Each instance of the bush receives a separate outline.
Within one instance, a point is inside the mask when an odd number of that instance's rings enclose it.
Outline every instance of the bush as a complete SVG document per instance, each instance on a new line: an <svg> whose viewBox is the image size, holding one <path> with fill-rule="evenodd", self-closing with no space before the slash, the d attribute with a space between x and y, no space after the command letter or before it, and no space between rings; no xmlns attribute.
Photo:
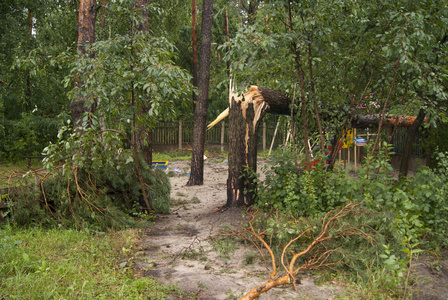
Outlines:
<svg viewBox="0 0 448 300"><path fill-rule="evenodd" d="M304 170L303 157L290 148L284 148L282 152L277 152L270 157L270 161L265 167L266 178L264 182L258 181L258 197L255 202L257 206L267 210L274 209L284 212L288 212L295 216L313 216L318 213L323 212L327 212L340 206L356 198L360 185L357 180L348 177L347 171L341 170L336 173L326 172L324 161L321 157L317 158L318 162L308 171Z"/></svg>
<svg viewBox="0 0 448 300"><path fill-rule="evenodd" d="M282 213L290 214L295 217L315 217L350 202L363 202L367 209L384 214L384 224L377 223L375 229L380 230L388 229L383 233L389 235L388 231L392 225L402 239L406 237L414 241L429 233L436 240L443 241L448 231L448 222L446 218L448 207L448 158L443 154L438 154L439 165L438 169L421 168L412 179L402 182L398 182L389 174L393 170L389 163L388 147L382 147L387 150L379 153L374 157L367 157L365 163L355 176L349 176L348 170L337 170L333 172L327 172L323 163L319 162L309 171L303 171L303 158L292 149L288 148L273 155L269 163L265 166L266 172L266 180L258 183L258 197L255 202L257 206L265 210L277 210Z"/></svg>

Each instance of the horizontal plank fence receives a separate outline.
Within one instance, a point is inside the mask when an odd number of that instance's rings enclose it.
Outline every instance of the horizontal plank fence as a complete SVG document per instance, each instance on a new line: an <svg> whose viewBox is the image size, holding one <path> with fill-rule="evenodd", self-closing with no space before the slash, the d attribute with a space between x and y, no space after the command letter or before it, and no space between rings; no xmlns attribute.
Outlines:
<svg viewBox="0 0 448 300"><path fill-rule="evenodd" d="M176 122L161 122L157 124L153 130L153 145L178 145L179 149L182 149L183 145L192 145L193 141L193 132L194 122L187 122L180 121ZM269 149L272 143L274 149L285 143L287 134L287 128L278 128L276 135L275 133L276 123L267 123L265 122L260 125L258 140L258 148L264 150ZM221 122L207 131L205 139L207 144L222 145L220 146L228 145L228 122ZM275 134L275 139L273 140Z"/></svg>
<svg viewBox="0 0 448 300"><path fill-rule="evenodd" d="M157 124L153 130L153 145L170 145L180 149L187 145L191 146L193 142L193 132L194 122L187 122L179 121L177 122L161 122ZM260 126L258 140L258 150L264 150L275 149L286 143L287 135L287 126L278 126L277 131L276 130L277 123L273 122L263 122ZM206 131L206 143L209 145L217 145L222 147L228 145L228 122L223 121ZM406 132L409 128L397 128L394 132L394 136L392 140L393 150L396 155L401 155L403 151L406 140ZM425 150L422 145L427 135L423 131L419 130L416 136L412 152L413 155L421 156L425 155ZM371 129L370 134L365 130L357 130L356 136L365 138L369 142L373 142L376 135L376 131ZM382 130L386 136L392 133L389 127Z"/></svg>

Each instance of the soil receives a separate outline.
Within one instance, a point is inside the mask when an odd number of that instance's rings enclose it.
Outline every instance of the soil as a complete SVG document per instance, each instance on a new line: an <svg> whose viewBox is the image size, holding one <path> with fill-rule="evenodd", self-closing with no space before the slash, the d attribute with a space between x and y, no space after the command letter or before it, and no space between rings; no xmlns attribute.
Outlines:
<svg viewBox="0 0 448 300"><path fill-rule="evenodd" d="M258 259L252 261L249 257L254 256L255 250L248 245L237 244L235 250L226 255L222 255L214 250L212 243L213 238L223 228L227 230L240 227L244 220L245 211L239 208L220 209L226 202L226 182L228 171L227 162L222 159L207 158L204 165L204 184L200 186L186 186L190 169L190 161L169 161L169 172L181 171L170 178L172 187L171 194L171 215L158 215L154 225L146 229L141 245L144 259L137 260L136 265L142 275L157 278L164 284L175 283L182 290L192 295L196 295L196 299L237 299L253 288L260 285L269 280L269 272L262 261ZM290 286L273 289L259 298L261 299L331 299L341 290L337 285L319 286L315 285L313 278L301 277L301 284L297 286L297 292Z"/></svg>
<svg viewBox="0 0 448 300"><path fill-rule="evenodd" d="M209 157L204 163L204 184L200 186L186 186L190 169L190 161L169 161L169 172L174 175L170 178L172 187L171 194L171 215L158 215L153 226L146 229L141 243L142 254L134 263L139 276L150 276L158 279L165 284L173 283L188 295L184 299L237 299L253 288L262 284L269 280L269 271L261 259L249 259L257 256L252 246L239 243L235 245L236 250L230 251L228 255L222 255L213 248L213 239L222 229L241 228L245 222L245 211L238 208L221 209L226 202L226 181L228 173L227 162L222 159ZM431 259L427 257L414 264L416 284L413 299L448 299L448 269L435 266ZM343 292L344 288L336 282L316 286L313 277L302 273L301 282L295 291L291 285L273 289L260 296L261 300L298 299L332 299ZM179 299L178 295L169 299Z"/></svg>

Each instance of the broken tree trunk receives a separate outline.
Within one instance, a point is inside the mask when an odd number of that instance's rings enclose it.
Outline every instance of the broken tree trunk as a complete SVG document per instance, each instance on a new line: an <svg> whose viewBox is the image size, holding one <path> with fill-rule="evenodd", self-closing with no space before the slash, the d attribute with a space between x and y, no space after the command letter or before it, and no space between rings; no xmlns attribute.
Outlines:
<svg viewBox="0 0 448 300"><path fill-rule="evenodd" d="M208 125L208 130L229 115L229 174L227 182L227 200L226 207L243 206L249 206L253 204L255 195L256 185L251 176L251 172L256 173L257 167L257 139L259 126L265 113L269 113L287 115L291 113L291 99L284 93L274 90L258 86L251 86L248 92L242 97L232 91L232 82L229 97L229 108L222 112L213 122ZM352 128L366 128L372 125L378 125L380 121L380 115L375 114L373 115L356 115L351 122ZM415 122L415 117L404 116L400 117L393 115L387 115L384 120L382 126L396 126L403 127L410 126ZM334 142L333 149L339 149L337 142L340 139L335 137ZM337 151L332 154L332 160L336 159Z"/></svg>
<svg viewBox="0 0 448 300"><path fill-rule="evenodd" d="M231 91L229 95L229 99L230 103L228 111L229 119L229 170L227 184L227 200L226 207L243 206L249 206L253 204L254 200L256 185L251 174L256 173L257 169L257 141L259 125L265 113L269 108L268 101L275 101L275 96L272 90L252 86L249 91L244 96L244 100L236 94ZM266 92L263 95L262 91Z"/></svg>
<svg viewBox="0 0 448 300"><path fill-rule="evenodd" d="M353 119L351 123L352 128L360 128L364 129L373 125L378 126L381 119L381 114L375 114L363 115L357 114ZM382 123L382 126L388 126L407 127L411 127L414 122L416 121L417 117L415 116L406 116L390 115L386 115ZM427 121L426 117L425 119L421 121Z"/></svg>

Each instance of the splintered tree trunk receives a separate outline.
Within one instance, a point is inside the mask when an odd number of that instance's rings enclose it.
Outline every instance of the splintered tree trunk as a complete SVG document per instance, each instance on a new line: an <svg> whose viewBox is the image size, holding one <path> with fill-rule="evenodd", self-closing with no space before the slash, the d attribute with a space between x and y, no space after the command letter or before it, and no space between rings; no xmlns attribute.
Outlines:
<svg viewBox="0 0 448 300"><path fill-rule="evenodd" d="M276 111L278 108L278 104L284 105L284 101L288 99L284 94L277 91L256 86L251 86L249 90L244 96L244 100L233 92L232 83L230 86L231 90L229 96L229 109L218 117L218 120L229 115L229 170L227 184L227 200L226 207L245 206L249 206L253 204L256 190L256 184L251 175L257 171L257 146L258 130L264 115L268 111ZM217 123L213 122L209 127Z"/></svg>
<svg viewBox="0 0 448 300"><path fill-rule="evenodd" d="M244 180L240 177L243 173L245 162L245 141L244 143L246 124L241 107L242 102L236 102L233 97L229 111L229 143L228 166L227 193L227 202L225 206L230 207L239 206L243 206L245 202L244 199Z"/></svg>
<svg viewBox="0 0 448 300"><path fill-rule="evenodd" d="M229 170L227 184L227 200L226 207L245 206L251 206L254 202L256 184L253 180L251 173L256 173L257 169L257 145L258 129L264 114L265 109L264 107L258 116L253 103L247 103L247 107L242 101L237 101L232 97L230 105L229 114Z"/></svg>

